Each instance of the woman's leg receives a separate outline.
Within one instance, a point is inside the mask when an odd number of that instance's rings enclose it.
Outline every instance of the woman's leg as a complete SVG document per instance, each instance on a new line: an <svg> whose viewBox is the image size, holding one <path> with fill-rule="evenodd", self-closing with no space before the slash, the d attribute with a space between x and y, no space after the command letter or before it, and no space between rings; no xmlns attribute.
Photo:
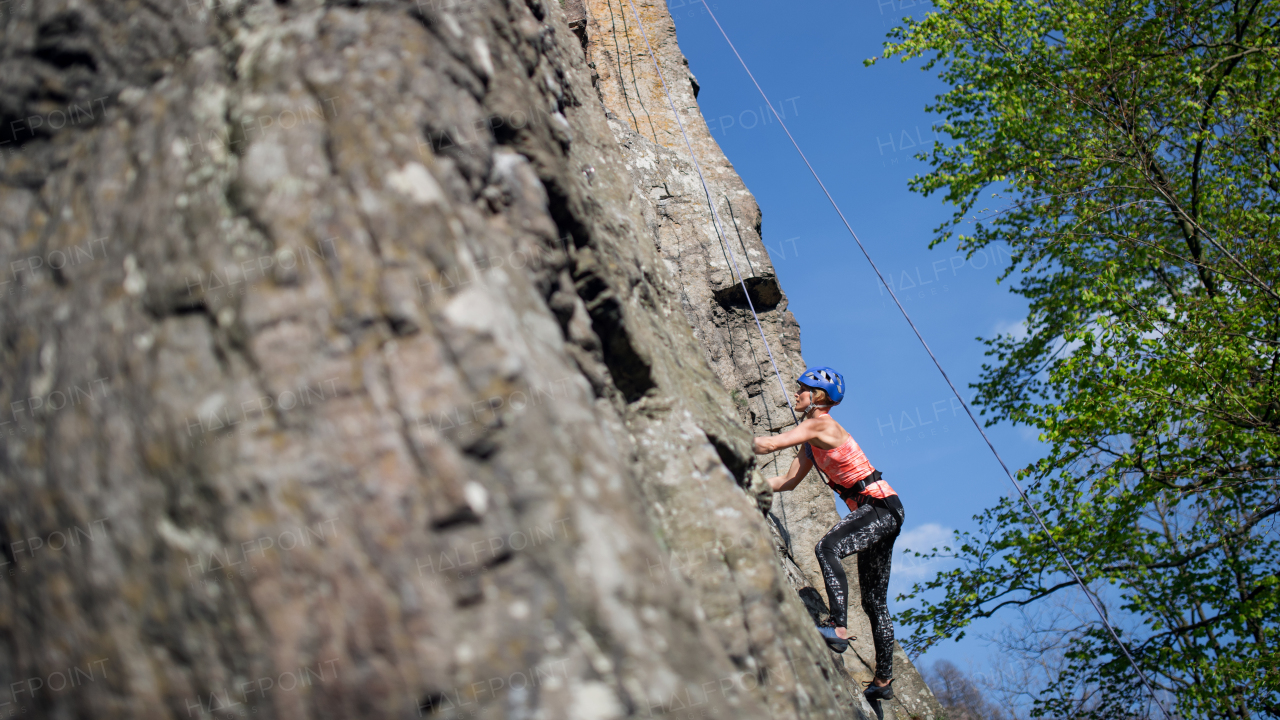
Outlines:
<svg viewBox="0 0 1280 720"><path fill-rule="evenodd" d="M838 627L845 627L847 623L848 591L847 578L840 560L851 554L863 552L887 537L896 537L899 527L897 518L885 509L869 505L863 505L848 514L821 539L814 549L825 581L831 620ZM886 569L886 591L887 595L887 573Z"/></svg>
<svg viewBox="0 0 1280 720"><path fill-rule="evenodd" d="M876 678L887 681L893 677L892 657L894 634L893 624L887 606L887 595L894 542L898 533L895 527L895 531L859 554L858 563L862 607L870 621L876 657Z"/></svg>

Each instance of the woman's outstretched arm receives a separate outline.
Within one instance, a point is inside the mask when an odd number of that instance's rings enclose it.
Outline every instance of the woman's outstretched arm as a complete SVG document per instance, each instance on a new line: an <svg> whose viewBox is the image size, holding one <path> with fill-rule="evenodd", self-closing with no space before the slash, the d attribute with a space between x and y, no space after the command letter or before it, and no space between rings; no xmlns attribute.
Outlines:
<svg viewBox="0 0 1280 720"><path fill-rule="evenodd" d="M753 449L755 454L768 454L788 447L792 447L809 441L817 437L820 426L816 419L810 418L803 421L796 427L786 432L773 436L754 438Z"/></svg>
<svg viewBox="0 0 1280 720"><path fill-rule="evenodd" d="M773 477L768 479L769 484L775 492L793 490L809 472L814 464L802 451L793 460L787 472L783 475Z"/></svg>

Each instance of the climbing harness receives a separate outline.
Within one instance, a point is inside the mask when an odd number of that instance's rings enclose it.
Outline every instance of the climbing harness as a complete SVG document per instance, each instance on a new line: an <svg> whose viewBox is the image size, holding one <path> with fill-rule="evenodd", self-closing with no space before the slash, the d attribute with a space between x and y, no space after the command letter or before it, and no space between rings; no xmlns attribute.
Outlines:
<svg viewBox="0 0 1280 720"><path fill-rule="evenodd" d="M851 510L856 509L859 503L859 498L864 492L867 486L880 481L881 476L880 471L876 470L867 478L847 487L828 482L829 486L841 499L845 501L847 507Z"/></svg>
<svg viewBox="0 0 1280 720"><path fill-rule="evenodd" d="M837 213L864 256L888 291L894 302L977 429L1011 482L1064 563L1068 572L1087 598L1115 643L1129 662L1156 704L1167 718L1172 717L1157 694L1153 685L1142 668L1138 665L1110 622L1098 601L1079 575L1045 522L1013 475L963 398L956 388L878 268L802 150L719 22L706 0L701 0L702 4L740 63Z"/></svg>

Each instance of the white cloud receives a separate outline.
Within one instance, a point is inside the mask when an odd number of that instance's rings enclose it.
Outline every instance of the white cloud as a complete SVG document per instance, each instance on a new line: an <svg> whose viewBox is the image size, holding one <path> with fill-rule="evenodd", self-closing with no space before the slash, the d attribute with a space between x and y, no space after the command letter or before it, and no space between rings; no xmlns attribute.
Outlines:
<svg viewBox="0 0 1280 720"><path fill-rule="evenodd" d="M928 553L934 547L941 548L952 543L953 531L936 523L928 523L901 533L895 543L894 548L895 555L891 572L891 582L896 586L900 585L905 591L912 583L927 579L950 564L951 560L918 558L914 557L914 552Z"/></svg>
<svg viewBox="0 0 1280 720"><path fill-rule="evenodd" d="M1009 334L1012 334L1017 341L1025 340L1029 335L1028 328L1025 319L1020 320L1002 321L997 322L992 331L992 337Z"/></svg>

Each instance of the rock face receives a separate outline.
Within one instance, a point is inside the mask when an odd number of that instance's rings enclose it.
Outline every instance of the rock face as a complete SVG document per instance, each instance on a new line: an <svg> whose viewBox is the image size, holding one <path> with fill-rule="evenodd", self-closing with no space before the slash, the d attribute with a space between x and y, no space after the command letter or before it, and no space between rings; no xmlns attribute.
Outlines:
<svg viewBox="0 0 1280 720"><path fill-rule="evenodd" d="M852 654L833 656L819 640L797 590L813 586L812 544L835 516L825 490L811 481L768 514L749 438L787 425L786 401L771 379L691 166L621 3L475 0L347 3L196 0L167 6L120 0L51 0L7 6L0 55L0 250L4 263L0 321L0 563L0 707L34 717L523 718L868 718ZM665 5L638 3L727 223L784 378L799 372L799 335L760 239L759 210L703 126ZM924 700L880 710L937 717ZM620 112L632 100L646 103L639 116Z"/></svg>
<svg viewBox="0 0 1280 720"><path fill-rule="evenodd" d="M649 199L644 216L655 243L680 288L681 303L704 350L705 357L737 406L740 419L757 435L775 434L794 424L794 417L770 361L775 362L788 391L807 365L801 357L798 323L789 311L761 234L762 218L756 202L714 140L697 105L698 84L676 42L674 23L662 3L636 3L646 32L642 32L625 0L588 1L581 13L590 68L639 193ZM776 549L791 587L803 598L815 620L826 615L825 590L812 548L838 519L831 494L815 472L795 490L774 498L770 517ZM900 647L895 654L897 698L890 705L898 717L941 717L941 707ZM874 656L869 623L858 607L852 607L849 622L859 639L842 659L849 674L861 682L874 676ZM784 473L797 452L789 450L762 459L761 470L766 476ZM724 237L717 232L715 220L688 149L691 144L715 203ZM853 598L858 596L855 558L846 560ZM746 303L739 278L744 280L751 304ZM650 45L663 72L654 70ZM670 105L682 110L678 124ZM751 308L758 314L761 327L757 329ZM759 337L762 329L769 347Z"/></svg>

